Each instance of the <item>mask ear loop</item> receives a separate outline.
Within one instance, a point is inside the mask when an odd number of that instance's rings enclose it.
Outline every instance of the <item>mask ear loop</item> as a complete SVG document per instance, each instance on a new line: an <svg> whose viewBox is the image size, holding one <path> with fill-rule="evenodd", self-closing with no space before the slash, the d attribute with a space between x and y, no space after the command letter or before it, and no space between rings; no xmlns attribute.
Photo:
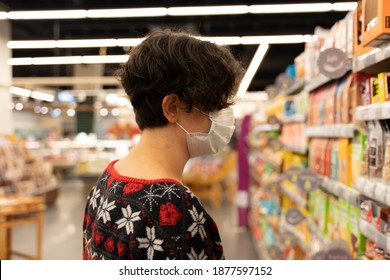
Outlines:
<svg viewBox="0 0 390 280"><path fill-rule="evenodd" d="M177 125L188 134L190 133L181 125L177 122L176 123Z"/></svg>

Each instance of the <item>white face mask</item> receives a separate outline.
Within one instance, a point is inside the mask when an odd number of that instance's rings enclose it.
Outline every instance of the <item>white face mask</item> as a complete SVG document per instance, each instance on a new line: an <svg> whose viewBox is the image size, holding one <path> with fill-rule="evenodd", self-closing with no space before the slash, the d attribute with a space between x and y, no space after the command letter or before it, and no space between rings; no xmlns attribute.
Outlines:
<svg viewBox="0 0 390 280"><path fill-rule="evenodd" d="M187 135L187 142L189 154L191 158L209 154L215 153L223 149L229 142L233 134L235 129L233 112L232 108L227 108L215 112L209 113L209 117L212 122L211 127L208 133L204 133L198 132L190 133L183 127L178 123L176 123L179 127L185 131Z"/></svg>

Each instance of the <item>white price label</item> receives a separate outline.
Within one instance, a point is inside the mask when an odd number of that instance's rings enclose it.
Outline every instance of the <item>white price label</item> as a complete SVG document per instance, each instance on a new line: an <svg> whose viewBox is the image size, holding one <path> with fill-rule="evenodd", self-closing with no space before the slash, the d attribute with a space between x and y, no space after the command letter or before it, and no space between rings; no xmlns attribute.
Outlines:
<svg viewBox="0 0 390 280"><path fill-rule="evenodd" d="M366 181L366 183L364 187L364 194L365 194L370 197L372 198L374 195L375 185L376 184L368 181Z"/></svg>

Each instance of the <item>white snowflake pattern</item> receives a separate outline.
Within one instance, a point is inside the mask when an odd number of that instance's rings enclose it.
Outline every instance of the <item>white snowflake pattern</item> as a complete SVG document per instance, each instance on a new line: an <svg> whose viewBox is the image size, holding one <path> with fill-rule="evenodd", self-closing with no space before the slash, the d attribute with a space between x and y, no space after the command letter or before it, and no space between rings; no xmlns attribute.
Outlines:
<svg viewBox="0 0 390 280"><path fill-rule="evenodd" d="M161 239L156 239L155 232L155 227L147 227L146 229L146 233L147 237L145 238L138 238L136 239L140 242L139 247L139 248L143 248L147 249L147 257L150 261L151 260L153 259L155 250L158 251L162 252L163 250L162 245L164 241Z"/></svg>
<svg viewBox="0 0 390 280"><path fill-rule="evenodd" d="M158 205L156 198L158 198L158 199L162 197L161 192L161 190L164 189L160 187L154 188L151 185L150 189L145 190L145 195L139 198L141 199L145 199L147 201L145 202L149 204L149 210L152 211L153 207L153 205Z"/></svg>
<svg viewBox="0 0 390 280"><path fill-rule="evenodd" d="M205 260L207 259L207 255L206 257L205 253L203 249L199 255L195 252L194 248L191 248L191 252L186 254L188 255L186 256L188 256L190 260Z"/></svg>
<svg viewBox="0 0 390 280"><path fill-rule="evenodd" d="M115 204L115 200L111 201L113 202L108 203L108 199L106 199L103 204L100 210L98 215L98 219L103 218L103 222L106 223L107 221L111 221L110 211L116 208Z"/></svg>
<svg viewBox="0 0 390 280"><path fill-rule="evenodd" d="M92 194L90 202L90 205L92 205L92 207L94 210L97 206L97 200L100 196L100 189L98 189L95 187Z"/></svg>
<svg viewBox="0 0 390 280"><path fill-rule="evenodd" d="M165 185L157 184L162 187L164 191L163 190L162 196L166 195L166 194L168 195L168 199L172 200L172 195L177 196L175 197L180 198L179 191L180 193L180 189L174 184L171 184L165 183Z"/></svg>
<svg viewBox="0 0 390 280"><path fill-rule="evenodd" d="M117 192L117 188L120 187L122 187L122 182L115 181L110 188L110 191L115 192L113 193Z"/></svg>
<svg viewBox="0 0 390 280"><path fill-rule="evenodd" d="M193 222L189 228L188 229L189 232L191 232L191 236L193 237L198 233L199 233L202 239L203 240L204 240L206 236L206 232L203 225L204 224L206 220L204 216L204 212L202 210L199 214L197 211L194 205L192 209L193 210L189 210L191 216L193 220Z"/></svg>
<svg viewBox="0 0 390 280"><path fill-rule="evenodd" d="M193 192L186 186L183 187L187 190L185 192L189 194L191 198L194 198L195 196Z"/></svg>
<svg viewBox="0 0 390 280"><path fill-rule="evenodd" d="M136 221L140 221L141 220L140 216L139 216L141 212L140 211L133 213L131 208L129 204L126 208L122 208L123 218L120 219L116 221L117 226L118 224L118 229L125 227L126 228L126 232L129 236L129 234L134 232L134 227L133 223Z"/></svg>

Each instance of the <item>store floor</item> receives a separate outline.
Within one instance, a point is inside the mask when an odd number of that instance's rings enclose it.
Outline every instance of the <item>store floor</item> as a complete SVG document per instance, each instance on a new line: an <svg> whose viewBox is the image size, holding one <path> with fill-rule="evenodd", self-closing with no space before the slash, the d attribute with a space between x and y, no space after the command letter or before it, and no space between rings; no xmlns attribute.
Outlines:
<svg viewBox="0 0 390 280"><path fill-rule="evenodd" d="M82 252L81 243L82 245L82 222L84 207L86 196L82 181L77 180L71 180L61 183L61 192L55 204L51 206L45 211L44 222L43 259L77 260L81 258ZM220 233L227 259L257 259L250 234L247 230L236 226L237 216L235 207L226 202L218 209L213 209L207 202L203 202L203 205L219 226ZM13 233L13 248L18 251L29 253L34 253L36 249L35 225L23 226L14 228Z"/></svg>

